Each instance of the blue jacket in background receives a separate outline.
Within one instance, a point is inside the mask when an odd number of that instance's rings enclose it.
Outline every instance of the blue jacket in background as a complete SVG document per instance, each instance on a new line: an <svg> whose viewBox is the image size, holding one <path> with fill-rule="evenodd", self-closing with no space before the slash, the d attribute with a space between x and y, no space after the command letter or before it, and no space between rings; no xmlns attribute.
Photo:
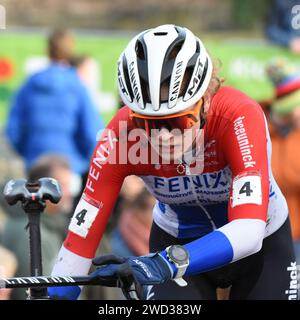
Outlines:
<svg viewBox="0 0 300 320"><path fill-rule="evenodd" d="M292 25L292 21L293 17L292 10L293 7L300 4L299 0L273 0L270 7L270 14L268 23L266 29L266 34L268 38L276 44L284 46L288 46L292 39L296 37L300 37L300 29L293 29Z"/></svg>
<svg viewBox="0 0 300 320"><path fill-rule="evenodd" d="M92 103L86 88L82 84L74 68L57 64L52 64L46 69L30 77L17 93L13 102L9 115L6 129L6 133L11 143L19 154L23 157L28 170L37 158L46 153L50 153L61 154L68 158L72 166L74 172L81 174L88 170L89 161L97 141L96 140L97 131L103 128L104 124L100 116Z"/></svg>

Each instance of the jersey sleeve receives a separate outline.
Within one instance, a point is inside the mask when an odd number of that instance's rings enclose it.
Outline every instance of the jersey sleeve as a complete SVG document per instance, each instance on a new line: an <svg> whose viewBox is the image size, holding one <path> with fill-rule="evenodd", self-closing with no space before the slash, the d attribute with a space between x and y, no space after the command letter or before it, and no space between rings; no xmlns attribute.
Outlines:
<svg viewBox="0 0 300 320"><path fill-rule="evenodd" d="M119 146L120 148L118 126L121 119L119 114L108 126L104 131L98 144L94 151L90 165L89 173L86 185L84 191L71 220L67 237L64 243L64 247L77 255L87 258L93 258L102 236L105 230L111 212L113 208L125 177L130 174L130 166L127 164L119 164Z"/></svg>
<svg viewBox="0 0 300 320"><path fill-rule="evenodd" d="M233 117L228 123L222 136L222 142L223 152L232 172L232 180L229 203L228 204L228 218L229 222L237 219L260 219L266 222L269 198L269 166L267 146L266 124L264 116L260 107L254 103L246 104L237 109Z"/></svg>

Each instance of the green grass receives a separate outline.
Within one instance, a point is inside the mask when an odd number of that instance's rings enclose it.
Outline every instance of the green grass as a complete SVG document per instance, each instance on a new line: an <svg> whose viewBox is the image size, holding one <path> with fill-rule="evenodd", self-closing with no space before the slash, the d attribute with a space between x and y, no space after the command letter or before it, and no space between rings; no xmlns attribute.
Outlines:
<svg viewBox="0 0 300 320"><path fill-rule="evenodd" d="M292 61L296 61L297 57L280 48L255 44L245 40L242 42L223 40L220 35L217 39L211 38L205 38L205 42L208 49L212 56L222 61L221 75L225 78L227 84L234 86L244 91L255 99L264 99L272 96L272 88L270 84L263 73L263 68L266 62L276 56L284 56ZM22 82L25 76L24 69L24 61L31 56L40 56L45 54L45 43L43 35L33 34L26 34L3 32L0 32L0 57L6 57L10 58L14 65L15 72L13 77L5 83L0 83L0 88L13 92ZM109 92L117 94L116 83L116 62L119 55L128 42L129 38L123 37L78 36L76 49L78 53L91 55L100 63L102 72L102 91ZM0 126L4 124L9 104L9 99L0 99ZM112 116L113 112L104 114L106 121Z"/></svg>

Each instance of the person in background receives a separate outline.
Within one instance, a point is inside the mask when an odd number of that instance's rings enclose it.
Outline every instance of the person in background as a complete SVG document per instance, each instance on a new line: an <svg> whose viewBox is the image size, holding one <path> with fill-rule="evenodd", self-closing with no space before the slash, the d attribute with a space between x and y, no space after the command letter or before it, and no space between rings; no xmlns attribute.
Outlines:
<svg viewBox="0 0 300 320"><path fill-rule="evenodd" d="M266 69L268 75L273 84L276 93L273 101L269 105L265 105L265 109L269 125L270 134L272 142L272 167L275 178L286 199L288 204L297 263L300 264L300 160L300 70L297 70L281 59L277 59L270 63ZM272 196L272 189L270 193Z"/></svg>
<svg viewBox="0 0 300 320"><path fill-rule="evenodd" d="M90 71L94 66L94 61L90 56L86 55L77 55L79 56L75 56L71 57L70 61L70 65L76 68L78 74L81 80L84 84L89 82Z"/></svg>
<svg viewBox="0 0 300 320"><path fill-rule="evenodd" d="M117 227L112 231L111 245L113 253L124 256L141 255L145 255L149 253L149 239L152 222L152 211L155 204L155 200L147 190L144 188L136 194L131 200L128 200L121 212Z"/></svg>
<svg viewBox="0 0 300 320"><path fill-rule="evenodd" d="M97 83L98 82L94 82L96 74L95 73L97 66L94 59L87 55L75 55L70 58L69 63L71 66L75 68L79 78L82 83L86 89L95 107L95 108L99 110L99 98L97 94ZM74 210L79 200L85 186L88 175L88 169L81 176L81 190L77 194L76 198L74 200ZM95 88L95 83L96 83L96 87Z"/></svg>
<svg viewBox="0 0 300 320"><path fill-rule="evenodd" d="M271 6L271 10L269 20L265 30L267 38L276 44L287 47L294 53L299 54L300 52L300 25L295 25L299 19L296 15L299 13L296 6L299 5L299 1L295 0L274 0Z"/></svg>
<svg viewBox="0 0 300 320"><path fill-rule="evenodd" d="M46 153L60 154L67 158L71 165L73 173L79 177L86 174L92 152L96 144L97 131L104 126L101 116L97 113L87 90L81 81L75 69L68 64L74 50L74 39L71 33L66 30L53 31L48 40L48 53L51 63L46 69L33 75L28 78L17 93L12 103L7 122L5 131L8 139L19 155L24 159L27 171L31 168L32 164L42 155Z"/></svg>
<svg viewBox="0 0 300 320"><path fill-rule="evenodd" d="M3 246L0 246L0 278L6 278L13 277L15 274L17 267L17 260L14 254ZM0 300L9 300L11 295L11 289L0 289Z"/></svg>
<svg viewBox="0 0 300 320"><path fill-rule="evenodd" d="M57 180L60 184L63 196L58 204L53 204L48 202L45 210L41 217L41 235L42 247L43 273L48 276L52 269L58 251L67 231L67 227L69 220L68 216L73 204L73 197L71 193L72 173L68 161L61 156L55 155L44 155L35 162L28 173L28 180L35 181L43 177L51 177ZM29 240L27 232L24 229L28 220L20 206L6 206L5 208L8 218L4 227L2 238L2 244L10 250L16 255L18 262L18 268L15 276L30 276L29 261ZM12 299L25 299L25 289L14 289L12 295Z"/></svg>

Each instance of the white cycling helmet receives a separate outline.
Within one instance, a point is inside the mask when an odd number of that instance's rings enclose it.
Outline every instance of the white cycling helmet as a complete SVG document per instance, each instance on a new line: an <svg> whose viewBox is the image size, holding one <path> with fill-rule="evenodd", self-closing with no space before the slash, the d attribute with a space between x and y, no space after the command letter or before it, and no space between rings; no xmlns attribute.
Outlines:
<svg viewBox="0 0 300 320"><path fill-rule="evenodd" d="M118 85L120 94L123 102L131 108L134 112L151 116L162 116L169 115L180 112L194 105L204 94L210 81L212 73L212 62L202 42L189 30L185 28L173 25L163 25L154 29L150 29L143 32L134 37L120 56L118 63ZM168 89L168 94L162 94L162 88Z"/></svg>

